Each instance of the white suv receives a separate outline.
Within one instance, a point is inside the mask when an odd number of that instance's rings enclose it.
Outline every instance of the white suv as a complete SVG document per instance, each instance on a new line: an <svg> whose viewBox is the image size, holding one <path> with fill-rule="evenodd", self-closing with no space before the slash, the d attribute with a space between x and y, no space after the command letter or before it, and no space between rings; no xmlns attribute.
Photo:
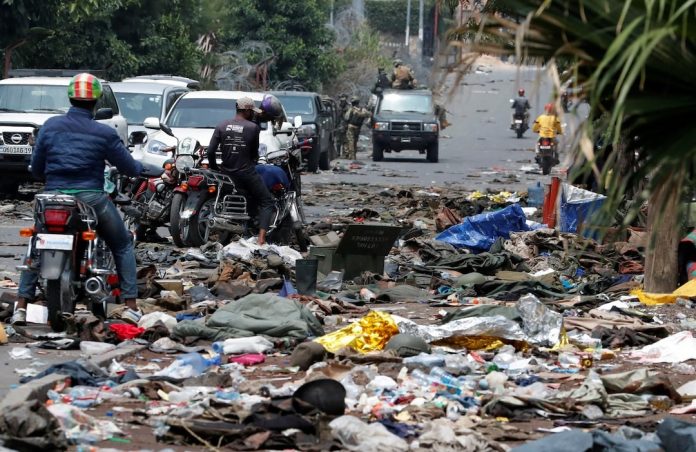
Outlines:
<svg viewBox="0 0 696 452"><path fill-rule="evenodd" d="M33 150L33 133L38 129L51 117L66 113L70 107L67 90L71 77L20 77L0 80L0 193L14 194L21 183L33 180L28 168ZM100 121L116 129L123 143L127 146L128 132L126 119L120 115L116 99L109 85L103 82L103 94L97 104L97 109L110 108L114 116Z"/></svg>
<svg viewBox="0 0 696 452"><path fill-rule="evenodd" d="M236 113L236 100L242 97L249 97L259 106L264 97L264 93L255 93L235 91L193 91L185 94L178 99L168 114L164 122L172 131L176 138L170 136L161 130L157 130L149 135L144 145L142 155L133 154L134 158L139 159L144 163L161 167L167 159L173 158L177 141L187 137L197 140L202 146L207 148L215 128L222 121L233 118ZM286 144L289 138L287 134L276 134L280 131L288 131L292 126L285 120L281 129L277 130L269 123L263 123L259 139L260 144L259 155L276 151ZM145 119L145 127L158 129L160 123L158 118L153 117Z"/></svg>

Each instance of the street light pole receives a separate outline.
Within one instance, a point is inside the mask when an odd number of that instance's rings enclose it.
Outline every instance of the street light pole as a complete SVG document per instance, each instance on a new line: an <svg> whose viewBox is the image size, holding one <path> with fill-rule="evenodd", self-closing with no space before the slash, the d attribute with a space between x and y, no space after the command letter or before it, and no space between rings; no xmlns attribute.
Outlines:
<svg viewBox="0 0 696 452"><path fill-rule="evenodd" d="M411 4L411 0L407 0L407 15L406 20L405 41L405 45L408 49L409 45L410 35L410 26Z"/></svg>

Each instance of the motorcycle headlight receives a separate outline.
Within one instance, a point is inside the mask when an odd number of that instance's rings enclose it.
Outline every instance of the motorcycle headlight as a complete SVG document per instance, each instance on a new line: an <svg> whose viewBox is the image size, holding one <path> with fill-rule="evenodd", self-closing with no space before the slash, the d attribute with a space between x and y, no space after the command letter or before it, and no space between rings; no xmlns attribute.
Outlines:
<svg viewBox="0 0 696 452"><path fill-rule="evenodd" d="M147 146L147 152L152 154L161 155L168 155L168 153L163 151L162 149L166 148L168 146L166 144L160 141L156 140L152 140Z"/></svg>
<svg viewBox="0 0 696 452"><path fill-rule="evenodd" d="M389 129L389 123L387 122L375 122L374 125L374 129L380 131L384 131Z"/></svg>
<svg viewBox="0 0 696 452"><path fill-rule="evenodd" d="M434 123L428 123L424 124L424 131L429 132L438 132L439 128L438 124Z"/></svg>
<svg viewBox="0 0 696 452"><path fill-rule="evenodd" d="M189 137L187 137L180 141L178 146L177 153L180 154L193 154L195 150L196 144L195 140Z"/></svg>
<svg viewBox="0 0 696 452"><path fill-rule="evenodd" d="M189 169L194 167L195 161L193 155L181 155L177 157L175 164L176 169L180 172L184 172Z"/></svg>

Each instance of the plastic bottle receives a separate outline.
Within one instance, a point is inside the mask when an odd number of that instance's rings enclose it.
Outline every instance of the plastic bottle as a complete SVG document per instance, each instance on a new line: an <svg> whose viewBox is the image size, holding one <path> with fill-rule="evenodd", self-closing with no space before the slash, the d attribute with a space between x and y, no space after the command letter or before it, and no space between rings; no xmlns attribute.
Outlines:
<svg viewBox="0 0 696 452"><path fill-rule="evenodd" d="M404 364L419 365L430 367L441 367L445 365L445 359L444 355L435 354L419 353L421 354L411 357L405 358L403 361Z"/></svg>
<svg viewBox="0 0 696 452"><path fill-rule="evenodd" d="M459 379L448 373L443 369L439 367L436 367L431 370L430 375L434 380L436 380L445 385L458 387L461 383L460 379Z"/></svg>
<svg viewBox="0 0 696 452"><path fill-rule="evenodd" d="M530 207L541 207L544 202L544 187L542 187L541 183L537 182L536 186L532 186L528 187L528 196L527 205Z"/></svg>
<svg viewBox="0 0 696 452"><path fill-rule="evenodd" d="M201 354L195 352L193 353L189 353L179 356L175 359L183 365L191 366L199 375L204 372L210 367L222 364L220 355L215 355L209 359L204 358Z"/></svg>
<svg viewBox="0 0 696 452"><path fill-rule="evenodd" d="M418 369L414 369L411 373L411 378L412 378L420 384L424 386L430 386L433 382L433 378L429 375L425 373Z"/></svg>

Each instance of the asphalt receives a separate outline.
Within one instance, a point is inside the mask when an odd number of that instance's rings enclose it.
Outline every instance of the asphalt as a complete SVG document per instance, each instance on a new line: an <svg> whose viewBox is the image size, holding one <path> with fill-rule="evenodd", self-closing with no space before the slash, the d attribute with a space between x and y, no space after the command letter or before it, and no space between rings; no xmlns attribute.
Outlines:
<svg viewBox="0 0 696 452"><path fill-rule="evenodd" d="M304 177L305 200L323 183L391 185L417 185L425 188L433 186L444 187L455 185L472 190L523 190L539 182L546 183L549 176L529 172L537 166L533 163L535 136L530 130L519 140L509 128L511 116L510 100L520 86L525 87L532 105L531 118L541 113L551 94L551 84L543 69L530 67L521 68L490 59L459 81L453 76L440 88L451 126L442 132L439 163L427 163L424 156L412 151L385 155L385 162L372 163L369 135L363 137L363 150L357 154L363 166L351 171L328 171ZM34 360L12 360L8 354L15 345L11 344L0 348L3 365L0 375L0 399L19 383L19 375L14 371L34 365L40 370L54 364L78 358L81 352L34 351ZM25 241L19 237L19 229L32 223L25 218L6 216L0 219L0 279L10 279L18 283L18 275L15 268L25 250ZM50 378L29 388L21 389L13 399L39 395L55 382ZM577 127L578 118L566 115L565 120L569 131ZM326 213L317 208L309 208L309 218ZM333 162L336 167L344 167L350 162L340 160ZM36 326L29 329L38 332L46 327ZM17 291L0 288L0 293Z"/></svg>

